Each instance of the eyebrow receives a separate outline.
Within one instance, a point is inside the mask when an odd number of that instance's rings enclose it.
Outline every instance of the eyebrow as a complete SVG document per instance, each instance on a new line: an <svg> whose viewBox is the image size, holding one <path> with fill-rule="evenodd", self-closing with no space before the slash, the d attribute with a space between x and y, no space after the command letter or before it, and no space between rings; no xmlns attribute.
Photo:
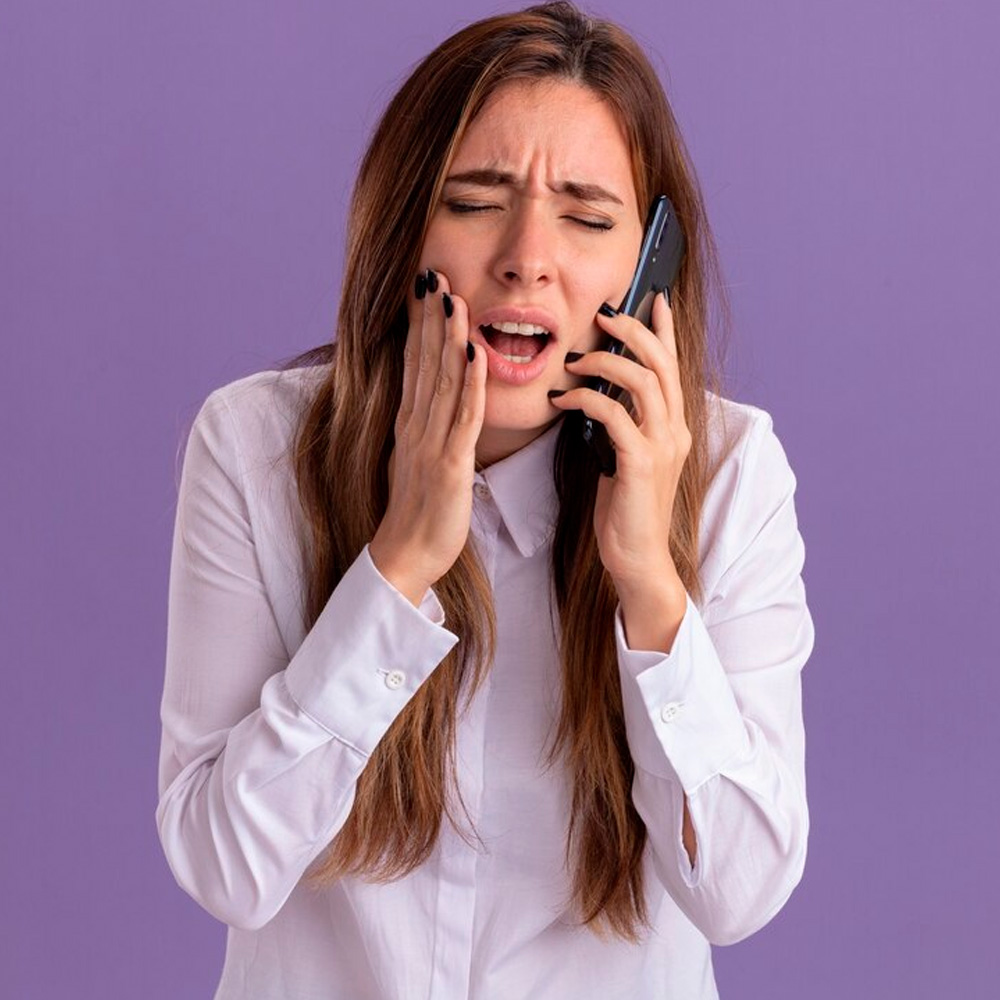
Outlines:
<svg viewBox="0 0 1000 1000"><path fill-rule="evenodd" d="M485 187L508 186L516 186L518 180L512 173L486 168L481 168L450 175L445 180L444 184L463 183ZM610 202L621 206L625 205L618 196L598 184L566 180L554 185L549 185L551 189L559 193L565 193L580 200L590 202Z"/></svg>

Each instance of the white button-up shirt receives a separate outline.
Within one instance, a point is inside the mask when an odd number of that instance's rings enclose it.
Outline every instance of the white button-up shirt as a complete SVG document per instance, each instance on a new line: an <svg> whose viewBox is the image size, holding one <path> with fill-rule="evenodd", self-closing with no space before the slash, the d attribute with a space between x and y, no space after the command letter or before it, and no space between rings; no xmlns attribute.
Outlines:
<svg viewBox="0 0 1000 1000"><path fill-rule="evenodd" d="M618 608L615 628L628 740L636 768L632 798L648 829L644 890L654 930L638 945L597 937L573 918L565 850L569 802L565 774L543 762L559 707L560 666L549 611L549 562L557 505L551 472L558 424L518 452L476 474L471 531L493 589L498 629L497 659L457 727L457 779L477 837L459 835L446 820L431 858L405 878L381 886L350 877L319 891L300 881L351 812L356 780L389 725L456 642L432 588L416 608L381 576L364 548L307 634L302 621L301 523L289 461L290 438L309 389L328 368L254 375L211 393L194 422L184 461L173 546L157 823L164 852L178 884L230 929L217 1000L424 1000L565 998L706 1000L716 996L709 945L739 941L766 923L784 904L804 869L808 828L800 676L815 638L801 577L804 555L793 502L796 482L767 412L725 400L724 413L734 441L705 500L701 530L702 605L691 599L670 653L630 649ZM693 869L681 840L684 794L698 845ZM712 448L721 448L721 425L715 422Z"/></svg>

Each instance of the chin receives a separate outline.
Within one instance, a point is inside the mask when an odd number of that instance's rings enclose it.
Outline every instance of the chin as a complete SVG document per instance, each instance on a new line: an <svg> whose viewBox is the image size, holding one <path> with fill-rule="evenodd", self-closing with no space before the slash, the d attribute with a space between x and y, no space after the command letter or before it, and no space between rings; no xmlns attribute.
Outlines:
<svg viewBox="0 0 1000 1000"><path fill-rule="evenodd" d="M546 389L540 388L534 398L514 400L491 398L489 388L487 392L483 429L499 433L509 432L513 433L535 431L539 433L561 414L548 401Z"/></svg>

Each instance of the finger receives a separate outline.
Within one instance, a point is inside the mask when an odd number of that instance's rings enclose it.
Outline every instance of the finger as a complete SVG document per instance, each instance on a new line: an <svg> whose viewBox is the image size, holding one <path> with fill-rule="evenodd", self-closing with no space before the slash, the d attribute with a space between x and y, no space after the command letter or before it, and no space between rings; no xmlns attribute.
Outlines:
<svg viewBox="0 0 1000 1000"><path fill-rule="evenodd" d="M656 295L654 302L651 317L654 331L659 339L664 345L671 356L676 360L678 355L672 309L665 293Z"/></svg>
<svg viewBox="0 0 1000 1000"><path fill-rule="evenodd" d="M664 345L671 362L664 371L658 372L661 382L668 411L679 433L682 428L685 434L688 430L685 415L685 406L681 379L678 348L672 307L669 295L665 292L656 296L653 306L652 315L653 328L658 338Z"/></svg>
<svg viewBox="0 0 1000 1000"><path fill-rule="evenodd" d="M428 414L425 440L436 449L441 449L451 432L464 390L466 370L468 366L467 347L469 336L469 319L467 303L459 296L452 294L444 276L440 276L442 295L442 313L444 317L444 334L437 376Z"/></svg>
<svg viewBox="0 0 1000 1000"><path fill-rule="evenodd" d="M605 427L614 445L619 459L630 459L639 456L647 446L646 440L629 413L619 402L603 394L591 389L582 387L566 391L561 395L551 398L552 404L561 410L580 409L588 416L601 422Z"/></svg>
<svg viewBox="0 0 1000 1000"><path fill-rule="evenodd" d="M654 332L635 319L625 315L608 317L600 313L596 315L597 322L612 336L622 341L627 349L632 353L641 365L653 371L660 383L661 394L666 406L668 422L683 420L684 409L679 367L676 351L672 354L659 334L665 331L660 324L664 322L663 308L667 308L663 295L656 295L652 322L659 332ZM672 340L672 319L669 323Z"/></svg>
<svg viewBox="0 0 1000 1000"><path fill-rule="evenodd" d="M463 388L446 446L449 453L459 460L471 453L474 458L476 444L480 435L485 413L486 388L488 365L485 349L468 342L466 350L472 349L474 353L471 362L466 355L466 367L463 383Z"/></svg>
<svg viewBox="0 0 1000 1000"><path fill-rule="evenodd" d="M599 312L595 315L596 323L610 335L623 343L643 366L654 369L659 365L668 364L671 360L671 356L664 343L655 332L633 317L620 313L611 318ZM661 300L663 296L657 295L655 300ZM656 308L656 301L654 301L654 313Z"/></svg>
<svg viewBox="0 0 1000 1000"><path fill-rule="evenodd" d="M411 424L417 440L421 438L426 428L431 404L436 388L445 333L442 293L446 288L442 276L436 273L433 284L437 286L436 291L428 290L423 300L420 343L416 359L416 377Z"/></svg>
<svg viewBox="0 0 1000 1000"><path fill-rule="evenodd" d="M408 424L414 405L424 308L423 300L426 295L426 283L424 273L420 272L416 277L407 297L408 328L404 349L404 357L401 401L396 420L396 433L398 437L403 428Z"/></svg>
<svg viewBox="0 0 1000 1000"><path fill-rule="evenodd" d="M636 422L650 437L666 428L669 417L660 379L657 373L634 360L605 351L594 351L583 355L580 359L566 364L567 371L574 375L600 377L630 393L636 413Z"/></svg>

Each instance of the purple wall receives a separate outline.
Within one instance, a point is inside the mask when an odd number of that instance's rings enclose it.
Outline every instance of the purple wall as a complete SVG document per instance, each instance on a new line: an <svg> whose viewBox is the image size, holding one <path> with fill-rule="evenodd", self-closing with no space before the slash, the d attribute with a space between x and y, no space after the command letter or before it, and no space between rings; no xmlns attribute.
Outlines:
<svg viewBox="0 0 1000 1000"><path fill-rule="evenodd" d="M3 336L2 629L4 657L0 959L4 994L16 997L210 997L222 964L225 929L178 889L160 852L154 820L168 564L179 447L199 403L212 388L329 338L336 310L346 201L363 144L380 108L413 62L459 25L496 9L492 3L362 4L346 22L333 3L188 3L6 1L0 21L0 322ZM799 480L797 500L818 646L804 675L813 827L805 879L781 914L748 942L715 953L723 999L984 997L995 994L998 867L998 658L991 625L999 616L996 444L999 292L998 6L991 1L701 2L617 0L612 12L653 51L698 169L729 283L735 317L732 395L770 410Z"/></svg>

